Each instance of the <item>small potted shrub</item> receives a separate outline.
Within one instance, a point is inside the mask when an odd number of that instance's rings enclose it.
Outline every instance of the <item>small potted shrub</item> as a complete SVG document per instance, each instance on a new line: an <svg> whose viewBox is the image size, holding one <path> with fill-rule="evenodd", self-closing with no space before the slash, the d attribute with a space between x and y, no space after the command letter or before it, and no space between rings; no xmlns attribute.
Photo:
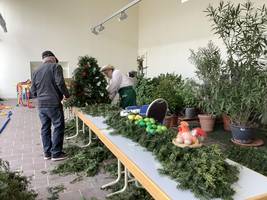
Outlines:
<svg viewBox="0 0 267 200"><path fill-rule="evenodd" d="M154 100L154 91L155 91L158 84L158 81L154 79L148 78L146 78L142 76L138 76L137 83L135 90L136 90L137 104L140 105L144 105L149 104Z"/></svg>
<svg viewBox="0 0 267 200"><path fill-rule="evenodd" d="M153 101L158 98L162 98L166 100L167 101L169 106L169 110L168 114L165 119L165 123L166 127L177 126L177 113L179 113L182 107L183 103L182 97L181 96L179 90L182 87L183 83L182 77L179 75L174 74L170 74L166 73L168 74L162 74L157 77L151 79L149 78L142 77L138 79L137 86L136 85L137 101L138 105L150 104Z"/></svg>
<svg viewBox="0 0 267 200"><path fill-rule="evenodd" d="M182 93L183 101L185 109L185 118L190 119L192 119L196 117L197 113L196 108L198 104L197 95L197 88L198 86L196 82L192 79L186 79L182 89Z"/></svg>
<svg viewBox="0 0 267 200"><path fill-rule="evenodd" d="M202 85L200 88L200 98L199 107L201 108L202 112L202 114L198 114L198 116L200 123L202 129L206 132L212 132L214 128L216 117L215 112L216 108L214 107L215 101L211 95L211 88L210 88L206 85Z"/></svg>
<svg viewBox="0 0 267 200"><path fill-rule="evenodd" d="M204 113L198 115L200 122L201 128L207 132L212 132L214 127L216 117L215 114L218 109L218 98L220 91L220 80L222 76L222 65L223 63L221 57L219 48L210 41L207 47L199 48L196 52L192 50L191 51L190 61L196 66L196 74L200 82L199 88L198 90L199 106Z"/></svg>
<svg viewBox="0 0 267 200"><path fill-rule="evenodd" d="M230 128L231 123L231 119L229 115L229 114L224 113L222 114L223 126L225 131L231 131L231 126Z"/></svg>
<svg viewBox="0 0 267 200"><path fill-rule="evenodd" d="M154 99L161 98L165 99L168 103L170 116L166 116L166 126L168 126L170 122L170 127L174 127L177 126L178 117L178 113L182 110L183 104L183 99L180 92L181 88L182 88L183 82L181 75L171 74L166 73L168 74L163 74L159 75L156 79L158 80L158 84L153 94Z"/></svg>
<svg viewBox="0 0 267 200"><path fill-rule="evenodd" d="M231 118L231 129L233 138L236 142L243 143L249 143L253 142L254 136L253 132L255 124L259 119L263 112L267 97L267 75L266 66L259 62L260 58L264 57L267 46L267 40L263 33L266 31L267 17L267 9L265 5L260 8L255 8L252 3L249 1L243 4L236 4L229 2L227 3L221 2L219 6L216 8L209 6L206 11L213 23L213 29L218 36L222 39L226 47L227 53L227 58L224 70L229 74L228 85L227 101L225 107L226 107Z"/></svg>

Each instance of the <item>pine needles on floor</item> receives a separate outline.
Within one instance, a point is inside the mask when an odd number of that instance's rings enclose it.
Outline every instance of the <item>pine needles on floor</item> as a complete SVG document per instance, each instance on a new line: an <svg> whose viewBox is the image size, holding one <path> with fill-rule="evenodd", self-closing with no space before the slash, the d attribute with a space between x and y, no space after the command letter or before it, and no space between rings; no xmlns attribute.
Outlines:
<svg viewBox="0 0 267 200"><path fill-rule="evenodd" d="M33 190L29 189L29 185L30 183L27 177L23 176L18 172L13 172L10 170L8 162L4 161L0 158L0 199L3 200L34 200L37 196L37 195Z"/></svg>

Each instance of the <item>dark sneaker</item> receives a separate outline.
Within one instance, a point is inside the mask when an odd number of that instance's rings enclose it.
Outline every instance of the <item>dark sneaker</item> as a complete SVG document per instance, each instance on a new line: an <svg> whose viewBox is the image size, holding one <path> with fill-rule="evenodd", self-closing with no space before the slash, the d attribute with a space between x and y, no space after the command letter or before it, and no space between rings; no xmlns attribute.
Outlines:
<svg viewBox="0 0 267 200"><path fill-rule="evenodd" d="M52 156L52 161L59 161L63 160L67 158L66 154L63 152L61 153L60 154L56 156Z"/></svg>
<svg viewBox="0 0 267 200"><path fill-rule="evenodd" d="M44 155L44 160L50 160L51 159L51 155L47 154Z"/></svg>

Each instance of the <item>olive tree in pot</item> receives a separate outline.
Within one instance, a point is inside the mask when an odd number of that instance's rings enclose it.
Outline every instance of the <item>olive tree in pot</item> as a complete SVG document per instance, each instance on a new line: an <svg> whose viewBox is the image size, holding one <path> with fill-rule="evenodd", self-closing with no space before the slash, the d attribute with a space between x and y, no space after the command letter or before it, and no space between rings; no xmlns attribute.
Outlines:
<svg viewBox="0 0 267 200"><path fill-rule="evenodd" d="M217 100L219 92L222 67L223 62L222 61L220 52L219 48L210 41L207 47L199 48L196 52L192 50L191 51L190 61L196 66L196 74L201 83L198 90L199 106L204 112L204 114L200 114L198 115L200 122L201 128L207 132L213 132L216 117L215 114L218 109L218 104Z"/></svg>
<svg viewBox="0 0 267 200"><path fill-rule="evenodd" d="M206 11L208 17L213 21L213 30L223 41L226 47L227 53L227 58L224 70L229 74L229 82L226 107L231 118L232 123L231 128L233 139L240 143L251 143L254 138L253 130L255 122L257 122L262 113L267 96L267 75L266 68L258 60L262 57L267 46L267 40L264 34L267 24L267 10L265 5L260 8L255 8L253 4L249 1L243 4L225 3L221 2L219 6L216 8L209 6Z"/></svg>
<svg viewBox="0 0 267 200"><path fill-rule="evenodd" d="M191 119L195 118L197 114L197 110L196 110L198 105L197 94L198 84L192 79L186 79L182 88L182 93L183 101L185 109L185 118L190 119Z"/></svg>

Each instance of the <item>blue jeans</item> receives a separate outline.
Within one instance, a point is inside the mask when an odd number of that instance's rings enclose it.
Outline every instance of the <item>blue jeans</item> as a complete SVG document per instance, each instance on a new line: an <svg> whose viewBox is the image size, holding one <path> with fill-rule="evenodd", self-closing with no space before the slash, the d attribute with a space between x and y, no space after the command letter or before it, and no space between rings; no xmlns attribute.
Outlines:
<svg viewBox="0 0 267 200"><path fill-rule="evenodd" d="M52 107L50 108L39 108L39 115L41 122L42 125L41 130L41 134L44 152L46 156L50 156L55 157L61 154L63 148L64 134L65 123L64 120L64 115L63 108L61 107ZM53 133L51 136L51 125L53 125Z"/></svg>

